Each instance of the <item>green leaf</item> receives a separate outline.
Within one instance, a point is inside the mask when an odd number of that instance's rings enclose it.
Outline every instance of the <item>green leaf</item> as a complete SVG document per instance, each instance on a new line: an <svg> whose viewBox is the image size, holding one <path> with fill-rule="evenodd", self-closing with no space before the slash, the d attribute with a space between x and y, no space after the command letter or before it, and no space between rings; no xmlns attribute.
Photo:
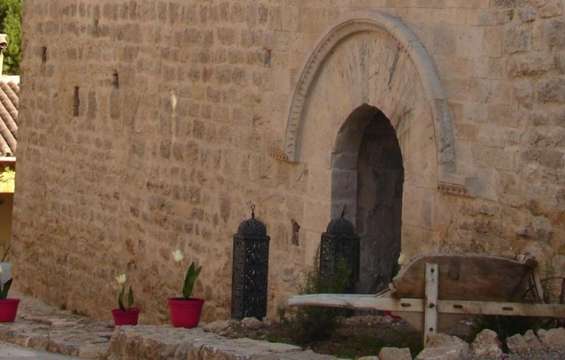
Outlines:
<svg viewBox="0 0 565 360"><path fill-rule="evenodd" d="M21 59L21 39L22 31L21 26L22 0L2 0L0 3L0 17L1 33L8 33L8 48L5 53L4 68L8 74L19 74L19 66Z"/></svg>
<svg viewBox="0 0 565 360"><path fill-rule="evenodd" d="M10 279L2 286L0 286L0 299L6 299L8 295L13 280L11 279Z"/></svg>
<svg viewBox="0 0 565 360"><path fill-rule="evenodd" d="M118 297L118 301L119 309L123 311L127 310L126 309L123 302L123 299L125 291L125 285L124 285L121 290Z"/></svg>
<svg viewBox="0 0 565 360"><path fill-rule="evenodd" d="M201 266L197 266L193 261L188 269L185 278L183 288L183 296L185 299L189 299L192 295L193 289L202 268Z"/></svg>
<svg viewBox="0 0 565 360"><path fill-rule="evenodd" d="M134 303L134 296L133 291L131 286L130 286L128 294L128 309L132 308L132 307Z"/></svg>

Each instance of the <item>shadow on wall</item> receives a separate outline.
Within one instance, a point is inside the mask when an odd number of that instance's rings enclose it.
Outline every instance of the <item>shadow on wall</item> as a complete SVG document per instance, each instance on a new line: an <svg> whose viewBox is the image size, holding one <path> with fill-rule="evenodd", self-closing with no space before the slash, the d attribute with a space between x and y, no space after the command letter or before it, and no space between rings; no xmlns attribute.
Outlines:
<svg viewBox="0 0 565 360"><path fill-rule="evenodd" d="M4 254L4 253L8 246L10 240L11 234L12 213L13 203L13 193L0 193L0 254Z"/></svg>

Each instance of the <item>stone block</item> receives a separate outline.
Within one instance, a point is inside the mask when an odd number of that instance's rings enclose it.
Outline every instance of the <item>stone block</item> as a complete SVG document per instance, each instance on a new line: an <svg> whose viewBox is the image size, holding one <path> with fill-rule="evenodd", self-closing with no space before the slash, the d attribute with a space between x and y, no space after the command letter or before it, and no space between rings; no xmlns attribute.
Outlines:
<svg viewBox="0 0 565 360"><path fill-rule="evenodd" d="M537 91L537 97L539 102L544 103L565 103L565 78L553 78L551 79L543 80L538 84Z"/></svg>
<svg viewBox="0 0 565 360"><path fill-rule="evenodd" d="M471 347L473 355L479 358L499 358L503 353L501 347L501 343L498 338L498 335L493 330L485 329L478 334L472 344Z"/></svg>
<svg viewBox="0 0 565 360"><path fill-rule="evenodd" d="M565 51L560 51L562 52L559 52L554 55L554 59L556 66L556 67L560 74L565 74Z"/></svg>
<svg viewBox="0 0 565 360"><path fill-rule="evenodd" d="M409 348L401 348L383 347L379 353L379 356L380 360L412 360L412 356Z"/></svg>
<svg viewBox="0 0 565 360"><path fill-rule="evenodd" d="M523 52L527 50L531 47L532 37L532 30L525 25L516 25L509 28L505 31L504 38L504 47L505 53L511 54L519 52Z"/></svg>
<svg viewBox="0 0 565 360"><path fill-rule="evenodd" d="M517 334L510 337L506 339L506 343L509 349L512 353L521 354L526 354L532 351L543 349L544 347L543 345L532 330L528 330L524 335Z"/></svg>
<svg viewBox="0 0 565 360"><path fill-rule="evenodd" d="M543 30L545 41L549 47L554 48L565 48L565 20L561 19L555 19L545 22L544 25Z"/></svg>
<svg viewBox="0 0 565 360"><path fill-rule="evenodd" d="M470 354L469 344L457 337L444 334L437 334L430 337L425 349L416 357L416 360L435 360L439 359L446 360L459 360L468 357Z"/></svg>
<svg viewBox="0 0 565 360"><path fill-rule="evenodd" d="M518 10L518 15L521 21L524 22L530 22L535 20L537 14L536 9L530 6L526 6Z"/></svg>
<svg viewBox="0 0 565 360"><path fill-rule="evenodd" d="M246 328L251 329L259 329L265 326L265 324L261 321L256 318L250 317L246 317L248 318L244 318L241 322L241 325Z"/></svg>
<svg viewBox="0 0 565 360"><path fill-rule="evenodd" d="M551 70L554 65L554 58L545 53L530 53L526 54L522 54L510 57L507 67L509 76L517 78L518 77L539 76Z"/></svg>
<svg viewBox="0 0 565 360"><path fill-rule="evenodd" d="M547 0L545 4L539 8L538 12L540 17L543 18L551 18L559 16L563 14L563 12L561 0Z"/></svg>
<svg viewBox="0 0 565 360"><path fill-rule="evenodd" d="M544 345L550 349L555 350L565 350L565 328L555 328L557 329L543 330L539 330L537 334L539 338L543 345Z"/></svg>

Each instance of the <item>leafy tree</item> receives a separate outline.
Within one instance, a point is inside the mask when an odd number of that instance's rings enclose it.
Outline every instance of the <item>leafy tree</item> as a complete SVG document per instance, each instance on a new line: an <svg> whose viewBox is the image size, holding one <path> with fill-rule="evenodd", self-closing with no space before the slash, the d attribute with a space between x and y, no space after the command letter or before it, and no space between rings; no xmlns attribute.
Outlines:
<svg viewBox="0 0 565 360"><path fill-rule="evenodd" d="M4 71L8 74L19 74L20 70L21 52L21 38L22 32L21 25L22 3L23 0L0 0L0 32L8 34L8 47L4 54Z"/></svg>

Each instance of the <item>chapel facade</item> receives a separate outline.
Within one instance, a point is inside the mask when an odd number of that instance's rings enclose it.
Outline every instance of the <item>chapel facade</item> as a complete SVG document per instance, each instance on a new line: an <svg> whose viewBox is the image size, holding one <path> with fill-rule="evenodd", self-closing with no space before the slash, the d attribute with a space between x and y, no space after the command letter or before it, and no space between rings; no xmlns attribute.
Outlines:
<svg viewBox="0 0 565 360"><path fill-rule="evenodd" d="M526 253L536 256L549 274L565 275L565 0L236 0L26 0L24 20L24 49L14 221L13 250L19 288L50 302L95 317L107 317L114 301L113 276L127 270L141 307L152 322L167 319L166 298L179 295L184 268L175 265L170 253L177 248L204 267L195 294L206 299L205 319L229 318L231 293L232 238L240 222L248 218L253 203L271 238L269 266L269 310L272 317L290 294L296 293L305 271L311 266L328 222L342 213L354 224L361 239L359 292L373 293L387 284L401 253L408 257L433 252L490 254L513 257Z"/></svg>

